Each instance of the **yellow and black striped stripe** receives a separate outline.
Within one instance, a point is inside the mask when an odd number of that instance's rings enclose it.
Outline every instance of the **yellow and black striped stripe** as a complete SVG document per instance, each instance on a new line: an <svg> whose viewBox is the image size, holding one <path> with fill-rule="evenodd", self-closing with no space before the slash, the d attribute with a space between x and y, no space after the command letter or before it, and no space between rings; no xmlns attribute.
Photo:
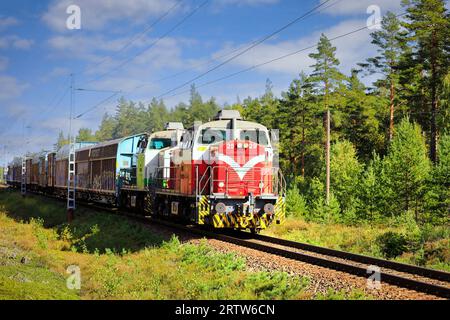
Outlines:
<svg viewBox="0 0 450 320"><path fill-rule="evenodd" d="M211 206L210 207L210 202L207 196L202 196L199 201L198 204L198 224L203 225L204 225L207 219L207 218L210 214L210 210Z"/></svg>
<svg viewBox="0 0 450 320"><path fill-rule="evenodd" d="M275 205L275 211L274 209L275 215L275 220L277 224L280 224L284 222L285 218L286 207L285 198L280 196L277 200L277 201Z"/></svg>

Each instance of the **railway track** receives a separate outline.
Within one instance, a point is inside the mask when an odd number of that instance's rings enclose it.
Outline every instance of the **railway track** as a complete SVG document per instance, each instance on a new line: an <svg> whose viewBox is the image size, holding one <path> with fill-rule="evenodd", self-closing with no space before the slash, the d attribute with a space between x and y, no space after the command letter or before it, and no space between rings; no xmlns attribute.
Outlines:
<svg viewBox="0 0 450 320"><path fill-rule="evenodd" d="M88 207L124 216L143 223L154 223L200 236L214 239L298 261L347 273L367 279L370 275L367 267L372 266L380 267L380 282L436 296L441 298L450 299L450 273L367 256L287 240L237 231L219 233L189 225L180 224L169 221L147 217L105 206L91 203L81 203L82 206Z"/></svg>
<svg viewBox="0 0 450 320"><path fill-rule="evenodd" d="M392 261L331 249L282 239L236 231L219 233L188 225L183 225L150 217L144 217L117 210L110 210L119 214L124 215L140 221L155 223L179 230L245 247L299 261L347 273L367 279L370 275L367 267L374 266L380 268L380 277L381 282L443 298L450 299L450 273Z"/></svg>

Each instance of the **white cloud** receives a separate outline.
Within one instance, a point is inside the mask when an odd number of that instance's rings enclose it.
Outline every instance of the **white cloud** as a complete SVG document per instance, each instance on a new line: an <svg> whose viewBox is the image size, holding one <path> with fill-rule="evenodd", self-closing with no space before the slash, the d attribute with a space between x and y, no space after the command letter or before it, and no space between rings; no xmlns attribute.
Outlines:
<svg viewBox="0 0 450 320"><path fill-rule="evenodd" d="M17 48L18 49L23 49L25 50L30 48L34 43L34 41L29 39L18 39L18 38L13 41L13 47Z"/></svg>
<svg viewBox="0 0 450 320"><path fill-rule="evenodd" d="M348 0L342 0L322 11L328 14L338 16L344 15L348 15L367 14L367 8L372 5L375 5L379 7L384 14L387 11L397 12L401 7L401 0L360 0L356 1ZM325 0L321 0L322 4ZM325 7L329 5L330 4L326 4Z"/></svg>
<svg viewBox="0 0 450 320"><path fill-rule="evenodd" d="M75 3L81 8L81 29L100 30L112 22L127 20L136 23L148 22L148 18L159 16L171 8L174 4L176 0L98 0L94 1L90 0L79 0ZM66 12L67 7L73 4L73 0L53 0L50 4L42 19L48 26L57 31L66 31L66 21L69 16Z"/></svg>
<svg viewBox="0 0 450 320"><path fill-rule="evenodd" d="M55 77L64 76L68 76L70 74L70 70L68 68L62 67L56 67L54 68L53 68L49 75L49 77Z"/></svg>
<svg viewBox="0 0 450 320"><path fill-rule="evenodd" d="M70 59L81 59L88 63L84 71L85 80L96 80L88 85L97 89L128 91L140 85L161 77L159 72L185 68L192 64L196 61L182 61L182 49L187 46L198 45L195 40L180 38L165 38L159 41L147 51L156 39L145 36L136 41L120 54L114 54L130 39L124 38L109 40L101 36L90 36L80 35L69 37L60 35L49 39L49 46L56 50L52 53ZM148 92L152 87L147 86L141 90ZM136 58L127 60L134 56Z"/></svg>
<svg viewBox="0 0 450 320"><path fill-rule="evenodd" d="M14 26L19 24L19 22L16 18L12 17L1 17L0 15L0 30L5 29L11 26Z"/></svg>
<svg viewBox="0 0 450 320"><path fill-rule="evenodd" d="M13 77L4 75L0 75L0 100L6 100L14 98L20 96L27 86L26 84L22 84L18 83L17 79Z"/></svg>
<svg viewBox="0 0 450 320"><path fill-rule="evenodd" d="M15 35L12 35L8 36L0 37L0 49L6 49L13 48L22 50L26 50L30 48L34 43L34 40L21 38Z"/></svg>
<svg viewBox="0 0 450 320"><path fill-rule="evenodd" d="M0 71L4 71L8 66L9 63L9 59L7 57L1 56L0 57Z"/></svg>
<svg viewBox="0 0 450 320"><path fill-rule="evenodd" d="M365 25L365 21L359 20L346 20L330 28L314 32L309 36L295 40L267 43L262 44L234 60L232 63L241 67L251 67L278 57L280 57L310 46L317 44L322 32L330 39L337 36L359 28ZM373 47L370 42L370 33L367 29L358 33L332 41L333 46L337 47L336 55L341 63L340 67L343 72L349 73L350 69L373 53ZM280 73L295 76L302 70L308 73L311 65L315 62L307 55L317 49L313 48L297 54L255 69L262 73ZM221 55L225 52L229 52L232 48L228 47L215 54L215 56Z"/></svg>

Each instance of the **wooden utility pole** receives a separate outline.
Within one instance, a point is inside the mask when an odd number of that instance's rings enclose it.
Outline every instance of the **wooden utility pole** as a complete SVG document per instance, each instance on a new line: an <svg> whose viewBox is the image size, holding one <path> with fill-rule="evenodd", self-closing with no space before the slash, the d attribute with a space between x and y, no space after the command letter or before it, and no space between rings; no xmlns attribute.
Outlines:
<svg viewBox="0 0 450 320"><path fill-rule="evenodd" d="M302 116L302 141L301 160L301 174L304 179L305 175L305 114L303 109Z"/></svg>
<svg viewBox="0 0 450 320"><path fill-rule="evenodd" d="M330 111L328 107L327 106L326 117L326 153L325 151L326 155L326 204L329 205L330 201L330 132Z"/></svg>

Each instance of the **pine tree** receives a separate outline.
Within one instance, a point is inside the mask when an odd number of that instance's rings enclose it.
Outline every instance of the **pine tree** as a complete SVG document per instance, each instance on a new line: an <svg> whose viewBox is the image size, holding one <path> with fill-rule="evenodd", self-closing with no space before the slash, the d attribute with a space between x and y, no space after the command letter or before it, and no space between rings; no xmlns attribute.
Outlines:
<svg viewBox="0 0 450 320"><path fill-rule="evenodd" d="M384 160L384 164L388 187L395 192L390 200L392 204L396 204L394 208L398 205L406 211L414 209L417 221L418 219L419 210L422 206L426 182L429 176L431 165L427 155L427 150L420 126L415 123L410 123L409 119L405 118L399 124L390 147L388 156Z"/></svg>
<svg viewBox="0 0 450 320"><path fill-rule="evenodd" d="M275 97L273 93L273 85L269 78L266 81L265 92L263 96L259 99L261 104L262 112L261 116L259 117L260 123L264 125L269 128L273 128L278 127L274 120L276 116L278 110L279 102Z"/></svg>
<svg viewBox="0 0 450 320"><path fill-rule="evenodd" d="M317 52L309 54L309 57L314 59L316 63L312 65L313 71L309 78L309 80L312 85L314 92L318 95L323 97L323 110L327 110L330 106L333 107L333 99L337 96L332 94L338 89L342 87L345 76L339 71L338 67L340 63L338 59L335 57L336 47L332 46L328 38L322 33L317 48Z"/></svg>
<svg viewBox="0 0 450 320"><path fill-rule="evenodd" d="M97 140L94 134L92 134L92 130L88 128L80 128L77 135L76 140L78 142L94 142Z"/></svg>
<svg viewBox="0 0 450 320"><path fill-rule="evenodd" d="M60 130L56 144L54 146L55 150L57 151L62 147L69 144L69 137L66 138L64 135L65 134L61 131Z"/></svg>
<svg viewBox="0 0 450 320"><path fill-rule="evenodd" d="M361 179L362 167L357 158L355 147L348 141L344 140L336 142L332 145L331 154L331 179L332 191L339 203L341 208L344 212L354 210L356 207L357 196L356 198L358 182Z"/></svg>
<svg viewBox="0 0 450 320"><path fill-rule="evenodd" d="M280 136L283 172L287 175L297 176L299 175L312 177L318 172L316 163L320 162L322 154L321 142L323 129L319 111L312 95L311 88L306 75L302 72L299 79L294 79L291 84L288 91L283 93L275 120L280 131Z"/></svg>
<svg viewBox="0 0 450 320"><path fill-rule="evenodd" d="M384 139L382 121L380 120L382 112L384 108L383 104L385 100L371 94L366 94L366 86L359 80L357 71L353 69L351 73L345 93L345 106L335 112L335 119L340 119L339 127L336 123L336 129L342 132L343 137L351 142L355 145L359 157L363 160L367 161L371 158L373 151L379 153L383 151L384 147Z"/></svg>
<svg viewBox="0 0 450 320"><path fill-rule="evenodd" d="M429 130L430 130L430 157L434 163L437 159L437 141L439 132L437 125L437 115L439 111L439 100L443 85L443 79L448 73L450 62L450 17L446 9L444 0L404 0L403 4L407 9L407 21L403 24L408 31L408 39L415 47L409 56L408 63L409 66L420 65L423 71L420 84L423 88L422 92L425 92L430 104L431 110ZM422 113L428 110L427 106L422 106Z"/></svg>
<svg viewBox="0 0 450 320"><path fill-rule="evenodd" d="M163 101L161 100L158 101L155 97L151 102L147 109L146 113L145 130L150 132L153 131L159 131L164 129L165 123L169 121L169 114L167 109Z"/></svg>
<svg viewBox="0 0 450 320"><path fill-rule="evenodd" d="M144 107L141 103L137 105L131 101L127 101L123 98L120 98L115 117L117 124L114 129L113 134L113 138L119 138L141 133L146 131L146 127L144 119L146 118L146 111Z"/></svg>
<svg viewBox="0 0 450 320"><path fill-rule="evenodd" d="M450 210L450 134L443 134L439 142L438 155L438 161L432 172L432 176L429 182L427 197L427 209L433 214L429 218L432 220L437 220L442 223L450 223L450 218L449 214Z"/></svg>
<svg viewBox="0 0 450 320"><path fill-rule="evenodd" d="M327 165L326 184L326 198L327 204L329 204L330 188L330 176L329 172L330 152L330 140L331 142L330 131L331 122L330 115L330 105L336 109L337 109L338 100L342 100L336 91L343 86L342 80L345 78L338 69L339 61L335 56L336 48L332 46L328 38L322 33L318 44L316 53L312 53L308 56L312 58L317 62L311 66L313 68L313 72L310 77L310 81L317 94L322 98L323 104L323 109L326 115L325 122L326 133L325 152L325 157Z"/></svg>
<svg viewBox="0 0 450 320"><path fill-rule="evenodd" d="M105 141L113 139L113 136L116 129L117 123L114 117L111 116L107 113L105 113L103 117L99 128L97 132L96 130L95 136L97 141Z"/></svg>
<svg viewBox="0 0 450 320"><path fill-rule="evenodd" d="M395 105L399 102L396 93L399 79L398 72L398 66L402 55L406 47L404 35L401 31L401 27L400 22L392 12L388 12L383 18L381 24L381 30L371 33L372 43L378 47L377 51L378 55L374 57L367 59L367 63L358 64L368 70L370 74L381 73L384 77L376 82L376 86L388 88L389 94L389 100L390 104L389 109L389 128L388 133L389 141L391 141L393 136Z"/></svg>

